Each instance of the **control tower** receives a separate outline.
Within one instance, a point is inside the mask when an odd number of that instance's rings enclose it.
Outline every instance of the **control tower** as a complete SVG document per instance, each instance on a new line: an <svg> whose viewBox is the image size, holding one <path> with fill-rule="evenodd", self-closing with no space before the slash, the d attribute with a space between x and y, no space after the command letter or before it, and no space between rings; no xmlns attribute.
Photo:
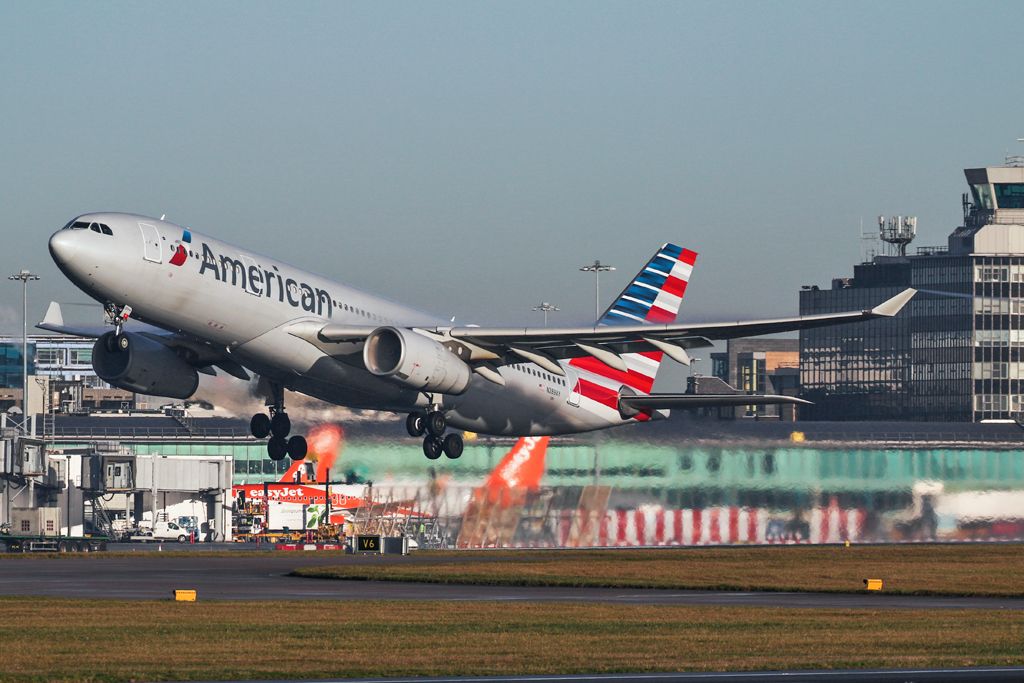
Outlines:
<svg viewBox="0 0 1024 683"><path fill-rule="evenodd" d="M963 195L964 225L950 236L949 243L950 252L958 254L1024 254L1024 166L999 166L964 170L970 193Z"/></svg>

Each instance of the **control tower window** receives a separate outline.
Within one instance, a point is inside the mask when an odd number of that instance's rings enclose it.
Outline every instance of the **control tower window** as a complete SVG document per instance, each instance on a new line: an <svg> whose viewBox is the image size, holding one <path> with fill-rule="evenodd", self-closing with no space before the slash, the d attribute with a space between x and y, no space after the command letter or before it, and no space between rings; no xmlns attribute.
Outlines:
<svg viewBox="0 0 1024 683"><path fill-rule="evenodd" d="M996 203L999 209L1024 209L1024 184L1018 183L999 183L995 185Z"/></svg>
<svg viewBox="0 0 1024 683"><path fill-rule="evenodd" d="M971 188L976 206L983 209L991 210L995 208L992 198L991 186L987 184L980 184L976 185L972 185Z"/></svg>

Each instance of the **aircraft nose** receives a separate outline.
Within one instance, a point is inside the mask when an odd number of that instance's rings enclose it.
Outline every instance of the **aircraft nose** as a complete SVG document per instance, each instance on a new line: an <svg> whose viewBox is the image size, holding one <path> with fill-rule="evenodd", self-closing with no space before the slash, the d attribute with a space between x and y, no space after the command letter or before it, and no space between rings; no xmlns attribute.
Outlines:
<svg viewBox="0 0 1024 683"><path fill-rule="evenodd" d="M52 257L58 266L68 266L74 257L76 237L71 230L60 230L53 234L49 241L49 250Z"/></svg>

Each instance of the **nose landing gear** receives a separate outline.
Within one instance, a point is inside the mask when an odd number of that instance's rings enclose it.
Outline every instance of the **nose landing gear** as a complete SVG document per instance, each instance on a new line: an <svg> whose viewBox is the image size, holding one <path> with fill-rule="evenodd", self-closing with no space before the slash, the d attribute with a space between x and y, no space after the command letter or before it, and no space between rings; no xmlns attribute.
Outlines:
<svg viewBox="0 0 1024 683"><path fill-rule="evenodd" d="M270 415L262 413L254 415L250 422L250 431L255 438L262 439L270 437L267 444L268 455L272 460L279 461L287 455L294 460L300 460L306 457L308 449L307 443L304 437L299 435L293 435L288 439L291 428L291 421L284 409L283 400L283 389L278 385L273 385L274 400L269 409Z"/></svg>
<svg viewBox="0 0 1024 683"><path fill-rule="evenodd" d="M444 436L447 425L446 417L443 412L435 408L426 414L420 413L410 413L406 421L406 427L409 434L414 437L424 436L423 447L424 454L428 459L437 460L443 452L449 459L457 459L462 455L464 448L464 442L461 434L453 433Z"/></svg>

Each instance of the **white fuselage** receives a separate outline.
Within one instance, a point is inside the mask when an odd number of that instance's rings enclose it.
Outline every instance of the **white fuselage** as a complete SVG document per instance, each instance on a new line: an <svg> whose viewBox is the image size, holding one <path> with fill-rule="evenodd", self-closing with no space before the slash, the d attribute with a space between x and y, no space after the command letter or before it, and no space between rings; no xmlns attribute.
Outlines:
<svg viewBox="0 0 1024 683"><path fill-rule="evenodd" d="M567 376L561 379L530 363L500 366L504 387L474 375L468 390L459 395L430 396L368 372L363 364L362 343L311 343L290 333L287 328L302 322L370 327L384 326L436 328L445 324L441 319L298 269L279 261L189 230L190 241L182 241L187 229L165 221L120 212L82 215L78 220L100 222L111 228L112 236L88 230L59 230L50 240L50 251L62 271L81 289L98 302L132 306L132 317L164 329L201 340L227 352L242 365L290 389L342 406L402 412L426 408L433 400L442 404L452 426L482 433L500 435L547 435L583 432L628 423L615 409L574 393L578 377L591 374L561 362Z"/></svg>

